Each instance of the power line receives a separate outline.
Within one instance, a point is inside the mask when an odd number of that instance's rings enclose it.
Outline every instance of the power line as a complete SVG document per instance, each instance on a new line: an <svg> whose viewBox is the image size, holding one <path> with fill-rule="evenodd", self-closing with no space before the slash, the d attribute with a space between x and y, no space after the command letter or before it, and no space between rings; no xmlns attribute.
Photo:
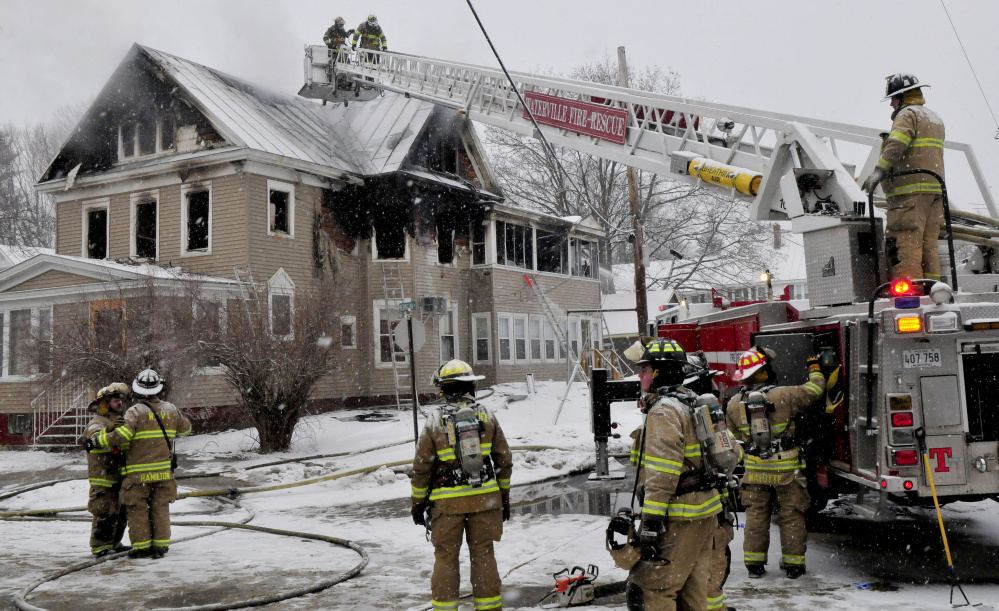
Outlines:
<svg viewBox="0 0 999 611"><path fill-rule="evenodd" d="M946 6L944 0L940 0L941 5L946 15L954 33L957 39L978 86L995 124L997 129L994 139L999 139L999 123L986 95L965 48L958 32Z"/></svg>

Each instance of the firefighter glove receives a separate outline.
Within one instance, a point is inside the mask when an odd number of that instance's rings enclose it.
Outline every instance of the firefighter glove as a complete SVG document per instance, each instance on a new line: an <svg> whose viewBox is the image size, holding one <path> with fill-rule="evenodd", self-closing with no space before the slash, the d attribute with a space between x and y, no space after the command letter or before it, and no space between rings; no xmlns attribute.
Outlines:
<svg viewBox="0 0 999 611"><path fill-rule="evenodd" d="M871 175L866 179L862 186L863 191L871 192L886 176L886 172L880 168L875 168Z"/></svg>
<svg viewBox="0 0 999 611"><path fill-rule="evenodd" d="M109 425L105 428L109 431L113 430L125 424L125 421L123 416L117 413Z"/></svg>
<svg viewBox="0 0 999 611"><path fill-rule="evenodd" d="M811 355L806 360L806 365L809 373L816 371L820 371L820 358L815 355Z"/></svg>
<svg viewBox="0 0 999 611"><path fill-rule="evenodd" d="M509 492L503 492L502 495L502 517L504 522L510 520L511 514L511 508L510 503Z"/></svg>
<svg viewBox="0 0 999 611"><path fill-rule="evenodd" d="M659 558L661 554L661 548L659 542L659 536L663 529L663 522L661 517L655 516L643 516L639 538L639 544L642 549L642 560L649 560Z"/></svg>
<svg viewBox="0 0 999 611"><path fill-rule="evenodd" d="M352 51L356 51L356 44L352 44L351 47Z"/></svg>
<svg viewBox="0 0 999 611"><path fill-rule="evenodd" d="M425 502L419 502L412 505L411 511L414 524L421 526L426 526L426 520L425 513L429 503Z"/></svg>

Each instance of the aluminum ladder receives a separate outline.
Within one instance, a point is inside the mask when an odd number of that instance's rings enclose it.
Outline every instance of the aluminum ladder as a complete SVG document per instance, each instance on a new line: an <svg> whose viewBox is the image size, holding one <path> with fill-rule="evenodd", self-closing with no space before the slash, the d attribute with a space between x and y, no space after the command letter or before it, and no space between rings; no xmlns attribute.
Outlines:
<svg viewBox="0 0 999 611"><path fill-rule="evenodd" d="M389 327L392 331L392 323L398 319L397 326L405 323L405 317L401 316L398 310L389 309L390 302L395 301L401 304L405 299L405 289L401 263L394 261L379 261L378 264L382 269L383 293L387 311L390 312L389 319ZM390 331L389 340L391 351L391 358L396 405L398 409L411 409L415 399L412 395L412 380L408 364L408 354L401 363L398 359L393 335Z"/></svg>
<svg viewBox="0 0 999 611"><path fill-rule="evenodd" d="M262 325L263 318L260 303L259 294L251 272L249 264L243 268L233 265L234 274L240 293L241 301L248 321L253 325L257 326Z"/></svg>

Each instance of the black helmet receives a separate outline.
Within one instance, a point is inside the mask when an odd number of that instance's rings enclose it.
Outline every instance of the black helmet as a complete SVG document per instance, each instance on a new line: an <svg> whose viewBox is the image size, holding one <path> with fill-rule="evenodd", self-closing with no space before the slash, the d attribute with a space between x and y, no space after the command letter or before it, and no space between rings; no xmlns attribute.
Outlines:
<svg viewBox="0 0 999 611"><path fill-rule="evenodd" d="M922 84L916 76L908 73L897 73L885 77L886 80L885 101L893 97L898 96L907 91L924 87L928 88L931 86Z"/></svg>
<svg viewBox="0 0 999 611"><path fill-rule="evenodd" d="M660 338L647 343L640 359L635 363L639 365L648 364L653 368L653 376L652 389L679 385L684 382L689 367L685 352L681 345L674 340L666 338Z"/></svg>

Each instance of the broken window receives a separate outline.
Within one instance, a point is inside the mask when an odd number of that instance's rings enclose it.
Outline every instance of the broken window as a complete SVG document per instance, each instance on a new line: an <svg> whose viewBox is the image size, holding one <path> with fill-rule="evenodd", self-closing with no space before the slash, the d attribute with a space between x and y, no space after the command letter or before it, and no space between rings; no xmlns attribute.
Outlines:
<svg viewBox="0 0 999 611"><path fill-rule="evenodd" d="M269 194L270 218L270 232L289 234L290 198L288 192L274 189L271 189Z"/></svg>
<svg viewBox="0 0 999 611"><path fill-rule="evenodd" d="M139 150L138 154L143 156L148 155L156 154L157 125L154 123L139 123L137 127Z"/></svg>
<svg viewBox="0 0 999 611"><path fill-rule="evenodd" d="M552 232L537 230L537 267L538 271L554 273L567 273L568 249L568 243Z"/></svg>
<svg viewBox="0 0 999 611"><path fill-rule="evenodd" d="M131 122L126 122L121 125L120 132L121 136L120 153L120 158L129 158L135 156L135 147L136 125Z"/></svg>
<svg viewBox="0 0 999 611"><path fill-rule="evenodd" d="M151 259L156 259L157 255L157 201L148 201L135 204L134 221L134 254L136 258Z"/></svg>
<svg viewBox="0 0 999 611"><path fill-rule="evenodd" d="M596 267L595 263L596 245L592 242L575 238L570 239L570 245L573 255L572 275L587 278L594 278Z"/></svg>
<svg viewBox="0 0 999 611"><path fill-rule="evenodd" d="M160 126L160 136L161 140L160 149L162 151L173 150L175 147L175 122L173 116L167 115L161 119Z"/></svg>
<svg viewBox="0 0 999 611"><path fill-rule="evenodd" d="M379 227L375 233L375 258L380 260L383 259L405 259L407 254L406 250L407 242L406 235L403 227L398 225L392 226L386 224Z"/></svg>
<svg viewBox="0 0 999 611"><path fill-rule="evenodd" d="M108 223L107 225L108 212L108 208L88 209L86 218L87 222L86 232L87 238L87 246L86 257L94 259L105 259L108 255Z"/></svg>
<svg viewBox="0 0 999 611"><path fill-rule="evenodd" d="M454 230L449 228L438 227L437 233L438 251L438 262L441 264L452 265L454 257Z"/></svg>
<svg viewBox="0 0 999 611"><path fill-rule="evenodd" d="M210 243L210 194L208 190L187 193L186 226L187 238L186 251L208 251Z"/></svg>
<svg viewBox="0 0 999 611"><path fill-rule="evenodd" d="M533 269L533 229L503 221L497 221L497 257L500 264L528 269Z"/></svg>
<svg viewBox="0 0 999 611"><path fill-rule="evenodd" d="M486 263L486 246L485 242L486 230L485 224L475 222L472 227L472 265L480 265Z"/></svg>

